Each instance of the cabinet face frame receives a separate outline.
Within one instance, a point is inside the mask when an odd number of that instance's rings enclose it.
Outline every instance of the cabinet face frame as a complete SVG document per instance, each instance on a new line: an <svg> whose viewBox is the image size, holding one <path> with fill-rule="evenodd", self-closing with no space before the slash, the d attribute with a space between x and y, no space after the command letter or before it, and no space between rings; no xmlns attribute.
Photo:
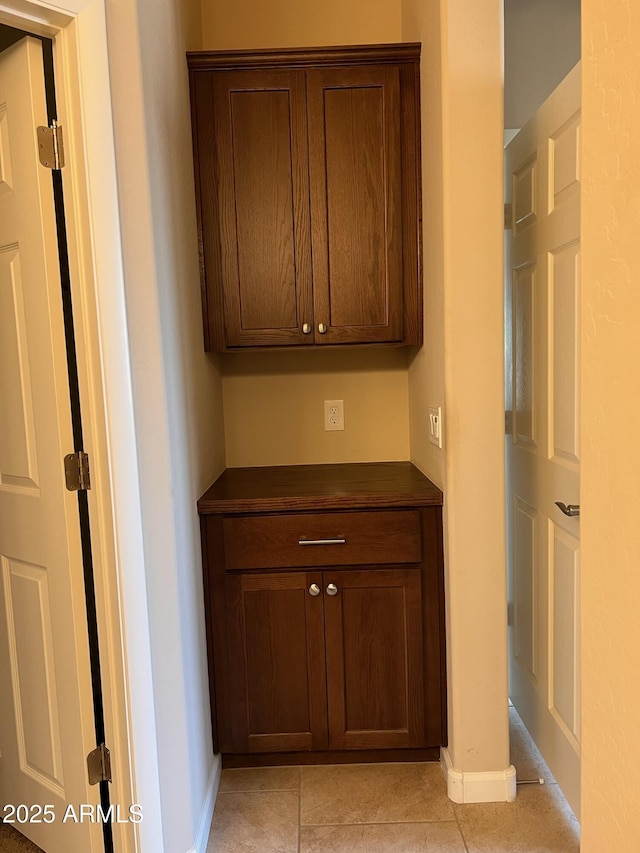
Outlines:
<svg viewBox="0 0 640 853"><path fill-rule="evenodd" d="M247 347L256 348L308 345L371 344L421 345L423 333L421 251L419 43L302 50L216 52L192 52L188 54L190 74L199 243L204 325L205 350L239 351ZM307 270L306 229L314 222L314 240L323 241L322 200L307 187L307 224L303 224L303 180L298 180L294 201L296 223L295 254L301 279L298 289L298 328L250 330L240 328L241 311L236 298L225 294L233 289L234 273L228 275L226 268L234 266L226 247L233 242L228 214L221 213L218 192L222 178L220 163L212 164L210 152L216 149L216 121L213 115L210 78L222 71L257 70L262 74L270 70L308 70L310 80L316 70L346 74L351 69L367 74L367 66L386 67L398 75L398 105L401 118L398 145L401 188L395 213L397 224L390 223L396 236L390 237L393 272L387 318L384 323L333 326L320 317L330 311L330 277L322 274L322 261L312 260L318 276L318 287L313 310L307 310ZM311 131L309 126L311 160L317 163ZM303 121L296 108L294 121L297 126ZM302 333L302 324L309 322L311 333ZM294 144L294 161L299 162L298 145ZM328 328L324 335L318 330L321 323Z"/></svg>

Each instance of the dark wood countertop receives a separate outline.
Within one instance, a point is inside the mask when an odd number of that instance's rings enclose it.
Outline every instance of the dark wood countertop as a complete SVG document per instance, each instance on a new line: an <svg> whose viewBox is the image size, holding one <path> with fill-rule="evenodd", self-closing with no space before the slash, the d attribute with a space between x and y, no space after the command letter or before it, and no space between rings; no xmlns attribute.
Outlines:
<svg viewBox="0 0 640 853"><path fill-rule="evenodd" d="M227 513L240 513L392 507L442 505L443 493L410 462L379 462L240 468L227 468L197 502L199 515Z"/></svg>

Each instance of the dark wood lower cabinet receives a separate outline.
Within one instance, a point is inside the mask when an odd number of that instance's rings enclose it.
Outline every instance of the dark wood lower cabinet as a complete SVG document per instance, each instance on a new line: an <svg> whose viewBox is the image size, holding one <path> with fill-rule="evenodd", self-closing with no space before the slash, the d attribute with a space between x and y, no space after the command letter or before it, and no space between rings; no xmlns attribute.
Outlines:
<svg viewBox="0 0 640 853"><path fill-rule="evenodd" d="M325 493L316 506L310 495L309 477L324 466L304 466L304 496L274 497L275 488L237 513L239 498L229 471L200 500L214 742L215 751L240 757L254 755L261 762L284 752L290 762L305 753L346 755L350 751L399 755L446 745L443 589L440 492L423 477L415 491L406 495L406 478L399 478L405 488L396 495L389 487L389 470L382 465L387 487L376 500L369 490L354 499L353 510L344 506L349 487L348 474L357 475L352 488L362 492L363 465L336 466L335 503ZM256 469L253 490L269 478L268 469ZM282 469L273 469L274 482L282 486ZM385 463L402 473L407 463Z"/></svg>
<svg viewBox="0 0 640 853"><path fill-rule="evenodd" d="M229 675L233 749L238 752L267 752L330 749L371 749L425 746L420 574L418 569L374 569L367 571L299 572L232 575L227 580Z"/></svg>

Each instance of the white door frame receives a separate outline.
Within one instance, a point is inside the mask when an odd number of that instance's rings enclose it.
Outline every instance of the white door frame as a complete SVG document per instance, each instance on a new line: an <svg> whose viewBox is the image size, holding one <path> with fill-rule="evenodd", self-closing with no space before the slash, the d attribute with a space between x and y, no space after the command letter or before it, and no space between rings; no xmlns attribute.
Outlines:
<svg viewBox="0 0 640 853"><path fill-rule="evenodd" d="M107 744L111 751L113 768L112 800L126 815L129 804L141 804L144 820L138 824L114 824L114 840L117 853L163 849L158 772L158 748L156 740L140 497L125 301L104 0L66 0L56 5L36 0L0 0L0 23L54 38L54 58L59 119L64 128L67 165L63 172L73 299L73 308L85 445L91 461L92 489L88 492L92 539Z"/></svg>

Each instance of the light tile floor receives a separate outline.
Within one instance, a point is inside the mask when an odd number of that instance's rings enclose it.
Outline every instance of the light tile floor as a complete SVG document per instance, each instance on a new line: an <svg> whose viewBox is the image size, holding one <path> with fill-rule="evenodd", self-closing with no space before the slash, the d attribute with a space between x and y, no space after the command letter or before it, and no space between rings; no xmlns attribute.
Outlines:
<svg viewBox="0 0 640 853"><path fill-rule="evenodd" d="M454 805L447 799L445 782L438 764L405 764L347 765L223 770L207 853L426 853L579 853L579 825L515 711L511 708L511 755L520 779L545 778L545 785L520 786L515 804Z"/></svg>
<svg viewBox="0 0 640 853"><path fill-rule="evenodd" d="M41 849L32 843L12 826L5 824L0 821L0 853L45 853Z"/></svg>

